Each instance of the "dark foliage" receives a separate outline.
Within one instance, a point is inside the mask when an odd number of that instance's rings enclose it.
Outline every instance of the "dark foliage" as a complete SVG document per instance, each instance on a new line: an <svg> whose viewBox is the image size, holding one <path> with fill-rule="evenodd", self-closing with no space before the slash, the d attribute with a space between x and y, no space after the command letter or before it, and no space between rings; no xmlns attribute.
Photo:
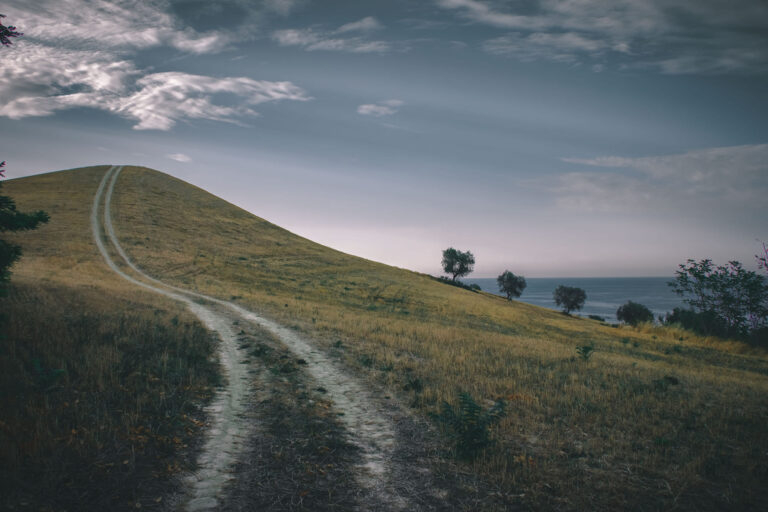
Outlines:
<svg viewBox="0 0 768 512"><path fill-rule="evenodd" d="M438 277L434 278L442 283L461 288L465 289L470 291L477 292L481 291L481 287L475 283L467 285L459 281L455 281L443 276Z"/></svg>
<svg viewBox="0 0 768 512"><path fill-rule="evenodd" d="M527 285L525 278L522 276L518 276L507 270L505 270L502 274L497 277L497 281L500 292L505 294L510 301L514 297L520 297Z"/></svg>
<svg viewBox="0 0 768 512"><path fill-rule="evenodd" d="M493 443L490 436L490 428L505 416L505 404L503 400L496 401L493 406L485 410L467 393L460 393L458 406L454 408L447 402L443 401L440 414L431 415L442 425L445 434L452 440L457 457L466 460L473 460L485 449Z"/></svg>
<svg viewBox="0 0 768 512"><path fill-rule="evenodd" d="M0 43L4 46L10 46L12 43L11 38L16 37L23 35L23 34L17 31L15 26L6 26L0 23ZM5 15L0 14L0 18L5 18Z"/></svg>
<svg viewBox="0 0 768 512"><path fill-rule="evenodd" d="M643 322L653 322L653 314L650 309L643 305L632 301L629 301L617 309L617 319L631 325L635 326Z"/></svg>
<svg viewBox="0 0 768 512"><path fill-rule="evenodd" d="M452 276L452 280L454 281L459 277L465 276L472 272L475 263L475 259L473 255L470 251L463 252L451 247L443 251L442 266L444 272Z"/></svg>
<svg viewBox="0 0 768 512"><path fill-rule="evenodd" d="M679 325L679 326L704 336L715 336L724 338L735 337L739 337L739 332L730 327L718 314L713 311L696 311L692 309L674 308L672 312L666 314L661 323L667 325Z"/></svg>
<svg viewBox="0 0 768 512"><path fill-rule="evenodd" d="M564 313L568 314L574 310L579 310L583 307L586 300L586 293L582 288L559 285L554 291L553 296L555 303L560 307L562 307Z"/></svg>
<svg viewBox="0 0 768 512"><path fill-rule="evenodd" d="M32 213L24 213L17 210L14 201L9 197L0 195L0 233L10 231L18 231L35 229L39 224L47 222L49 218L45 212L39 211ZM21 247L4 240L0 239L0 293L4 290L6 285L10 278L10 267L21 256ZM0 169L6 165L4 161L0 163Z"/></svg>
<svg viewBox="0 0 768 512"><path fill-rule="evenodd" d="M716 267L710 259L698 261L688 259L686 264L681 264L674 280L668 283L679 296L697 312L705 315L707 323L722 324L730 336L747 336L750 331L766 326L768 314L768 284L763 277L752 271L745 270L738 261L731 261L726 265ZM716 319L710 319L713 315Z"/></svg>

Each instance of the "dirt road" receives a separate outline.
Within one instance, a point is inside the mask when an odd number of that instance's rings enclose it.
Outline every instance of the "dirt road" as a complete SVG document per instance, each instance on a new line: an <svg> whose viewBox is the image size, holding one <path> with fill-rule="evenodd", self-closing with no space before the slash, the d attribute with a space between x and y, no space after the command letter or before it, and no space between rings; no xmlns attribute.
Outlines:
<svg viewBox="0 0 768 512"><path fill-rule="evenodd" d="M362 455L355 471L356 479L366 503L359 508L382 510L414 510L413 493L423 494L424 489L413 491L414 481L423 480L427 471L414 461L405 461L395 455L398 449L398 436L393 418L398 414L392 407L384 408L366 387L306 339L292 330L233 303L167 284L146 274L132 262L119 243L111 218L111 200L122 166L113 166L105 173L94 199L91 218L94 239L108 266L119 275L138 286L185 304L205 326L220 337L219 355L226 384L217 392L209 409L211 423L205 443L199 456L197 473L188 479L186 494L179 503L187 511L219 509L228 482L235 478L234 469L249 437L253 435L256 426L246 413L248 401L253 391L249 386L247 356L238 345L238 336L232 327L247 322L254 328L266 330L302 361L309 376L325 390L351 443L359 448ZM414 472L422 476L414 479L407 474Z"/></svg>

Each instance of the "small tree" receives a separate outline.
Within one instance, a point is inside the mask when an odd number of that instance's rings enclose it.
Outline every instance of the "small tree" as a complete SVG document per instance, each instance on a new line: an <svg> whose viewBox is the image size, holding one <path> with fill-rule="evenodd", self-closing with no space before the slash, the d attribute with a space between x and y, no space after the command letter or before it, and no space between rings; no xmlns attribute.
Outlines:
<svg viewBox="0 0 768 512"><path fill-rule="evenodd" d="M721 319L732 334L743 335L766 324L768 313L768 285L763 277L752 271L745 270L739 261L731 261L726 265L716 267L710 259L698 261L689 259L686 264L680 264L674 281L668 283L678 295L696 311L715 315Z"/></svg>
<svg viewBox="0 0 768 512"><path fill-rule="evenodd" d="M522 276L517 276L506 269L502 274L497 277L497 284L498 282L500 292L505 294L510 301L514 297L520 297L527 285L525 278Z"/></svg>
<svg viewBox="0 0 768 512"><path fill-rule="evenodd" d="M633 326L635 326L643 322L652 322L654 317L650 309L643 305L629 300L627 303L619 307L616 314L619 321L625 322Z"/></svg>
<svg viewBox="0 0 768 512"><path fill-rule="evenodd" d="M32 213L23 213L18 211L14 202L10 197L0 195L0 232L28 230L34 229L41 223L47 222L49 218L45 212L39 211ZM4 293L6 285L10 278L10 267L21 256L21 247L4 240L0 239L0 293ZM4 177L2 167L6 166L4 161L0 163L0 177Z"/></svg>
<svg viewBox="0 0 768 512"><path fill-rule="evenodd" d="M563 313L568 314L574 310L579 310L583 307L586 300L586 293L582 288L560 285L554 290L553 297L556 305L563 308Z"/></svg>
<svg viewBox="0 0 768 512"><path fill-rule="evenodd" d="M462 277L472 272L475 261L473 254L469 251L463 252L451 247L443 251L442 266L444 271L452 276L452 281L456 281L457 277Z"/></svg>

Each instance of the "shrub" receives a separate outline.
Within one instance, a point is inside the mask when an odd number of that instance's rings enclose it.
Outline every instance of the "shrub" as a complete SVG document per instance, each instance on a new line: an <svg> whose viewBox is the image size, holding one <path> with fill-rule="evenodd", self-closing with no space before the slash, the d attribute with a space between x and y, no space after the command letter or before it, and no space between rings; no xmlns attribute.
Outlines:
<svg viewBox="0 0 768 512"><path fill-rule="evenodd" d="M579 355L584 361L588 361L594 353L594 347L591 343L590 345L586 345L577 347L576 350Z"/></svg>
<svg viewBox="0 0 768 512"><path fill-rule="evenodd" d="M705 311L699 312L692 309L674 308L672 312L665 315L662 323L665 325L678 325L683 328L704 336L731 337L738 336L738 332L728 326L728 324L718 315L712 311Z"/></svg>
<svg viewBox="0 0 768 512"><path fill-rule="evenodd" d="M443 276L433 278L437 280L442 283L461 288L465 289L470 291L477 292L481 291L481 287L475 283L468 285L459 281L455 281Z"/></svg>
<svg viewBox="0 0 768 512"><path fill-rule="evenodd" d="M711 316L717 316L720 323L724 323L729 335L743 337L747 337L750 331L766 326L768 315L768 284L763 277L752 271L745 270L739 261L730 261L726 266L715 266L711 260L707 259L698 262L689 259L685 265L680 265L674 281L668 283L685 302L698 312Z"/></svg>
<svg viewBox="0 0 768 512"><path fill-rule="evenodd" d="M457 457L466 460L473 460L485 449L493 443L490 437L490 427L502 419L506 415L504 400L497 400L492 407L485 410L467 393L460 393L459 402L456 408L444 401L442 405L440 414L432 415L441 425L444 431L452 440Z"/></svg>
<svg viewBox="0 0 768 512"><path fill-rule="evenodd" d="M653 322L653 314L650 309L643 305L632 301L629 301L617 309L617 316L618 320L625 322L631 325L635 326L643 322Z"/></svg>

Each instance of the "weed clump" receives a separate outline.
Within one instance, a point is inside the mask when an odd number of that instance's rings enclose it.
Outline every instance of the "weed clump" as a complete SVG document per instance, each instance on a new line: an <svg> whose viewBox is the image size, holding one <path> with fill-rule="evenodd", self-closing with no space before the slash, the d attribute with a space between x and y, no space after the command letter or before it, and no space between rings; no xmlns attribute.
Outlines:
<svg viewBox="0 0 768 512"><path fill-rule="evenodd" d="M463 460L474 460L479 454L493 443L490 434L491 427L498 422L506 415L505 404L504 400L498 400L489 409L484 409L467 393L460 393L458 406L454 407L447 402L443 401L440 413L431 415L441 426L445 434L450 438L453 443L456 456Z"/></svg>

